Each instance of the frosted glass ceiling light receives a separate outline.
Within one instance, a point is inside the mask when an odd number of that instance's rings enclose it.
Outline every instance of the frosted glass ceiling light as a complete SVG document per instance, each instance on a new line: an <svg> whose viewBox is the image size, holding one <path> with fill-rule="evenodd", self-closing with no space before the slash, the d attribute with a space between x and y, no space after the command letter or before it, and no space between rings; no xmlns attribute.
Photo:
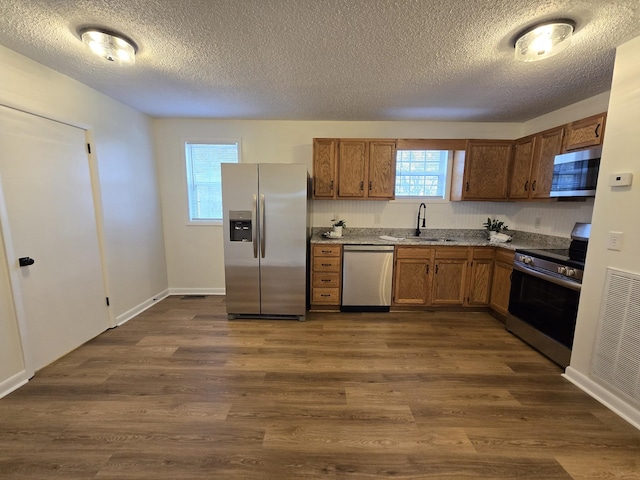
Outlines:
<svg viewBox="0 0 640 480"><path fill-rule="evenodd" d="M538 24L524 31L517 36L515 43L515 58L518 60L528 62L541 60L553 56L567 48L570 44L575 25L574 21L568 20L556 20L554 21Z"/></svg>
<svg viewBox="0 0 640 480"><path fill-rule="evenodd" d="M131 64L135 63L135 54L137 51L137 46L133 41L120 34L106 30L97 28L85 28L78 32L84 44L88 48L95 54L115 63L122 64Z"/></svg>

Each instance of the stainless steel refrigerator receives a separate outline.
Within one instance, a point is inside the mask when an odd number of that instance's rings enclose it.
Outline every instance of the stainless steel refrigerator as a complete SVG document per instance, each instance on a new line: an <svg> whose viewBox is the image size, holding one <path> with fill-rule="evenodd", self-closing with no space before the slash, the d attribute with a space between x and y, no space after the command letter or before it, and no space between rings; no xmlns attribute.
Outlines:
<svg viewBox="0 0 640 480"><path fill-rule="evenodd" d="M221 164L222 180L223 220L226 297L227 314L230 319L241 317L264 318L295 317L303 321L306 315L308 292L307 288L309 224L309 177L306 165L298 164Z"/></svg>

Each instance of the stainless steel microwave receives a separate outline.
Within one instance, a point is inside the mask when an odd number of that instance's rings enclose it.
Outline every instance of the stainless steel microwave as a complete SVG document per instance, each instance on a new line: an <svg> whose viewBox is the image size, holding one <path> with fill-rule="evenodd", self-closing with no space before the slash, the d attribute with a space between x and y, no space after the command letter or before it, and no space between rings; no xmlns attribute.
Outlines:
<svg viewBox="0 0 640 480"><path fill-rule="evenodd" d="M599 170L602 146L592 148L559 155L554 158L554 166L550 197L595 197L597 180Z"/></svg>

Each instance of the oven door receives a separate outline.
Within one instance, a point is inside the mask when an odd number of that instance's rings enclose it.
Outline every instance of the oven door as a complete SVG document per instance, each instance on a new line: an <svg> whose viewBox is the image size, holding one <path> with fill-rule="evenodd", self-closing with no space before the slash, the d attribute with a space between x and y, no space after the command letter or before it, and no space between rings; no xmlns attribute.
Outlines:
<svg viewBox="0 0 640 480"><path fill-rule="evenodd" d="M509 309L510 316L512 316L570 350L572 346L575 328L581 285L573 281L549 275L516 263L514 267L510 294Z"/></svg>

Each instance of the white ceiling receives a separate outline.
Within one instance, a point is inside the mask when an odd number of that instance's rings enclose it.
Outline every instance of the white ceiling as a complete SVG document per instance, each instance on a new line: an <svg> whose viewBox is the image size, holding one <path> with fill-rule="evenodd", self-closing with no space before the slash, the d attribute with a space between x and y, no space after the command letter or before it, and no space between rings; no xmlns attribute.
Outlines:
<svg viewBox="0 0 640 480"><path fill-rule="evenodd" d="M616 47L640 34L640 0L188 0L0 0L0 44L78 80L142 112L158 117L187 117L310 120L391 120L524 121L609 90ZM515 34L535 22L568 16L577 22L575 38L569 49L545 61L530 63L515 62L512 43ZM132 38L140 47L135 66L123 68L89 54L78 39L77 28L92 24L116 30Z"/></svg>

